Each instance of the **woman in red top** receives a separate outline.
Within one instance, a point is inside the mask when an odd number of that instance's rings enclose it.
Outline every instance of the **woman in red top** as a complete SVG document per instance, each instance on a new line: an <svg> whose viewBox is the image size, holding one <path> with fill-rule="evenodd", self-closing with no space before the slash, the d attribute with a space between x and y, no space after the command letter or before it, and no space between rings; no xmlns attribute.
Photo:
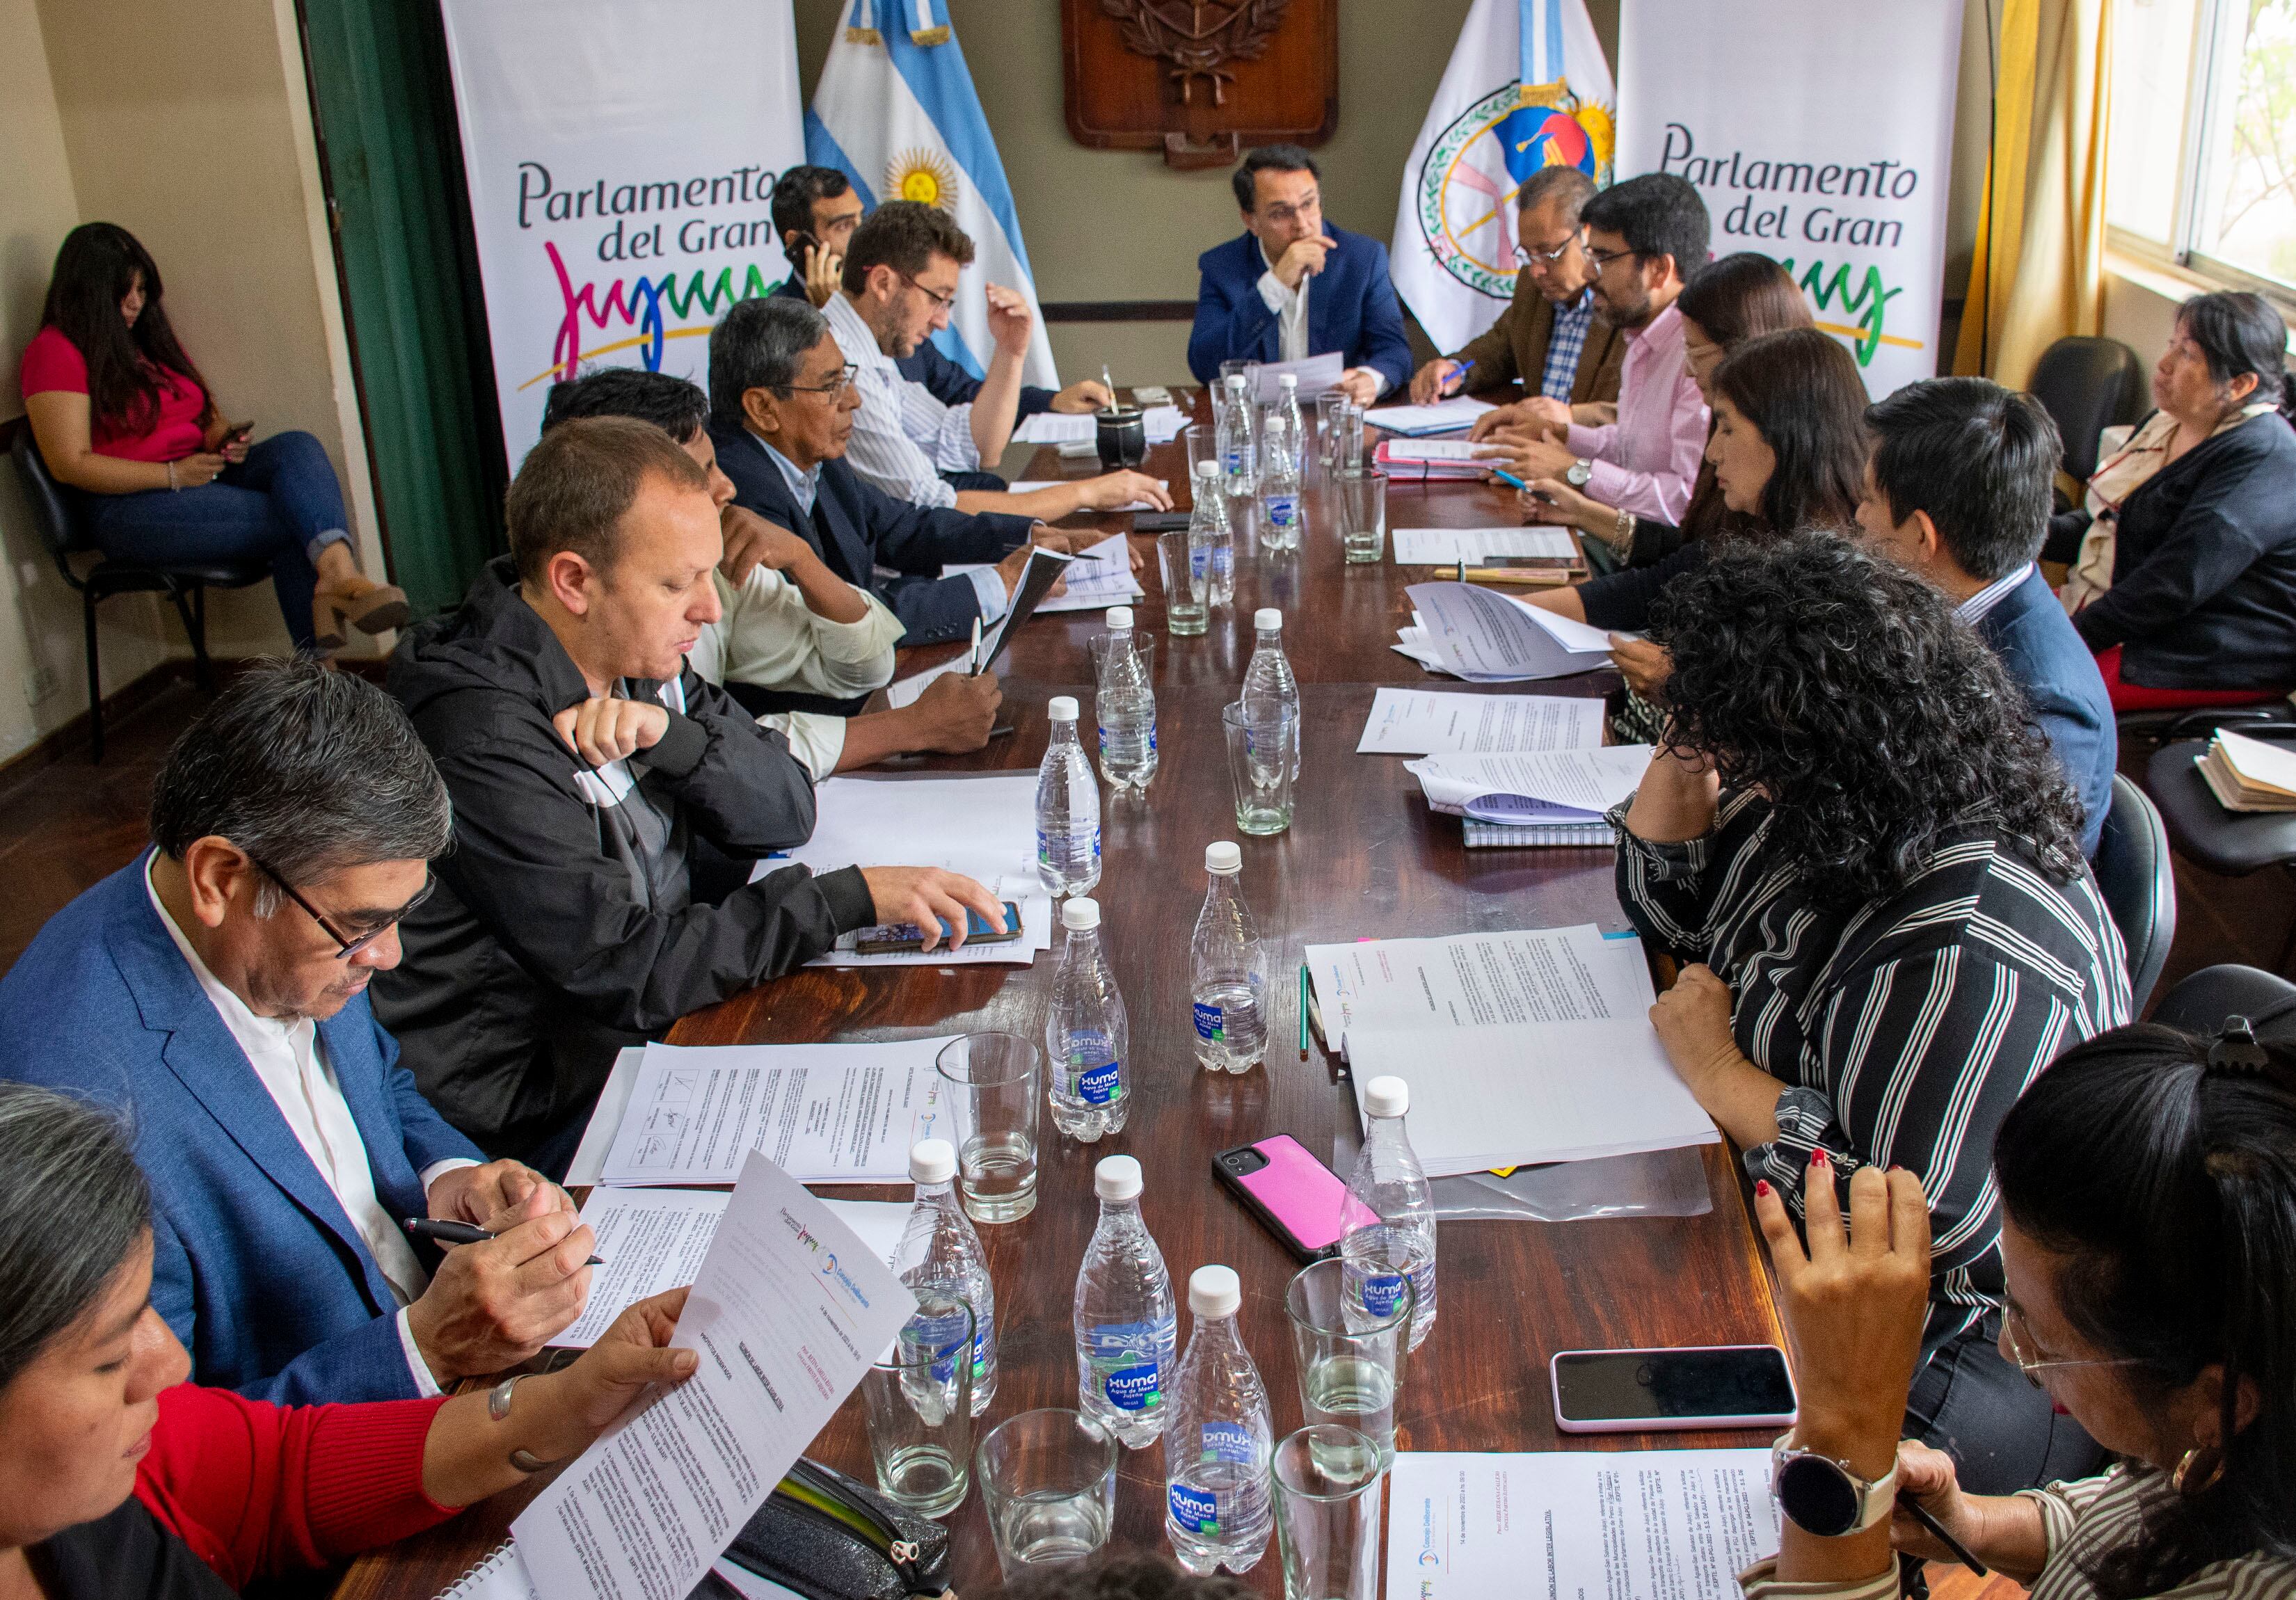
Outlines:
<svg viewBox="0 0 2296 1600"><path fill-rule="evenodd" d="M680 1383L694 1371L694 1353L664 1348L685 1299L683 1289L632 1306L594 1348L561 1372L520 1379L499 1420L490 1396L284 1408L185 1383L187 1356L148 1301L152 1250L147 1186L112 1118L88 1104L29 1086L0 1083L0 1600L218 1600L262 1576L317 1567L410 1535L522 1480L517 1459L552 1464L583 1450L650 1383Z"/></svg>
<svg viewBox="0 0 2296 1600"><path fill-rule="evenodd" d="M114 560L166 562L259 556L268 559L283 613L299 648L338 649L351 625L373 635L406 623L410 613L402 590L363 578L355 562L340 485L322 447L308 432L291 431L250 445L251 424L230 425L168 324L157 265L133 235L115 225L94 222L72 230L59 250L38 331L22 357L21 385L35 439L52 475L82 495L95 541Z"/></svg>

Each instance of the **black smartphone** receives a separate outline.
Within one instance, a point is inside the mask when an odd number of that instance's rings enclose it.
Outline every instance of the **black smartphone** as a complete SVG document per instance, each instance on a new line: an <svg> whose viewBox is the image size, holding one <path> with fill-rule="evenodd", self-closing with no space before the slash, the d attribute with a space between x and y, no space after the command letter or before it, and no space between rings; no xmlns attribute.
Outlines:
<svg viewBox="0 0 2296 1600"><path fill-rule="evenodd" d="M1783 1351L1770 1345L1562 1351L1553 1356L1550 1365L1556 1424L1562 1432L1578 1433L1789 1426L1796 1418L1795 1392Z"/></svg>
<svg viewBox="0 0 2296 1600"><path fill-rule="evenodd" d="M1216 1177L1302 1265L1335 1256L1350 1220L1376 1218L1351 1199L1342 1180L1290 1135L1278 1135L1218 1153L1213 1159Z"/></svg>
<svg viewBox="0 0 2296 1600"><path fill-rule="evenodd" d="M1183 512L1135 513L1132 532L1143 535L1186 530L1191 526L1191 513Z"/></svg>
<svg viewBox="0 0 2296 1600"><path fill-rule="evenodd" d="M250 438L255 426L254 421L250 420L244 423L228 425L221 443L226 446L234 442L247 442Z"/></svg>
<svg viewBox="0 0 2296 1600"><path fill-rule="evenodd" d="M922 950L923 933L914 923L881 925L858 931L854 947L856 953L870 955ZM1020 938L1022 931L1021 911L1015 901L1006 900L1003 905L1006 931L999 933L980 912L967 908L966 946L1008 943ZM946 948L954 931L946 919L939 920L941 943L937 948Z"/></svg>

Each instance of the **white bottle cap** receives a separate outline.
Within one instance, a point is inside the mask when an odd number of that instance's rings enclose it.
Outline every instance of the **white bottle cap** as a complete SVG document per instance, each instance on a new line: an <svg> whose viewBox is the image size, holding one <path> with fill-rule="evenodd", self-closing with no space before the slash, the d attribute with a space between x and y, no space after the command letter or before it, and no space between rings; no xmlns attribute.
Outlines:
<svg viewBox="0 0 2296 1600"><path fill-rule="evenodd" d="M1224 381L1231 392L1242 390L1246 381L1243 373L1228 374Z"/></svg>
<svg viewBox="0 0 2296 1600"><path fill-rule="evenodd" d="M1064 928L1073 931L1087 931L1096 929L1101 925L1101 911L1096 900L1088 897L1077 897L1066 900L1062 907L1062 921Z"/></svg>
<svg viewBox="0 0 2296 1600"><path fill-rule="evenodd" d="M954 1146L946 1139L930 1138L917 1142L910 1152L909 1169L912 1181L917 1184L934 1185L949 1183L958 1169Z"/></svg>
<svg viewBox="0 0 2296 1600"><path fill-rule="evenodd" d="M1128 605L1109 607L1105 614L1106 624L1112 630L1128 630L1135 628L1134 609Z"/></svg>
<svg viewBox="0 0 2296 1600"><path fill-rule="evenodd" d="M1209 844L1205 849L1204 864L1207 871L1216 874L1233 874L1241 873L1241 849L1235 842L1222 841Z"/></svg>
<svg viewBox="0 0 2296 1600"><path fill-rule="evenodd" d="M1097 1162L1095 1172L1095 1193L1101 1200L1119 1202L1136 1199L1143 1191L1143 1170L1138 1161L1130 1155L1112 1155Z"/></svg>
<svg viewBox="0 0 2296 1600"><path fill-rule="evenodd" d="M1207 458L1198 460L1194 470L1199 478L1218 478L1222 470L1219 461Z"/></svg>
<svg viewBox="0 0 2296 1600"><path fill-rule="evenodd" d="M1240 1278L1233 1268L1220 1265L1209 1265L1198 1268L1190 1276L1188 1293L1190 1310L1197 1317L1224 1317L1234 1316L1241 1307Z"/></svg>
<svg viewBox="0 0 2296 1600"><path fill-rule="evenodd" d="M1079 717L1078 703L1076 698L1063 695L1053 697L1048 703L1047 713L1050 719L1055 722L1076 722Z"/></svg>
<svg viewBox="0 0 2296 1600"><path fill-rule="evenodd" d="M1382 1118L1400 1117L1406 1113L1408 1104L1408 1089L1405 1079L1392 1076L1381 1076L1370 1079L1363 1088L1363 1109L1368 1116Z"/></svg>
<svg viewBox="0 0 2296 1600"><path fill-rule="evenodd" d="M1278 608L1268 607L1257 610L1254 616L1254 628L1258 631L1281 630L1283 623L1283 614Z"/></svg>
<svg viewBox="0 0 2296 1600"><path fill-rule="evenodd" d="M1292 373L1285 373L1278 375L1279 390L1285 389L1296 390L1298 386L1298 375Z"/></svg>

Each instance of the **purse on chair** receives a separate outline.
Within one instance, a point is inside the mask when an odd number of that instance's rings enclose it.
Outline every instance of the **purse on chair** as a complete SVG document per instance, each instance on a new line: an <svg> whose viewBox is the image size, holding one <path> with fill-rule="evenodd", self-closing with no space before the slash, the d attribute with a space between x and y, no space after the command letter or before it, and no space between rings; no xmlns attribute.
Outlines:
<svg viewBox="0 0 2296 1600"><path fill-rule="evenodd" d="M901 1600L945 1595L950 1537L943 1526L905 1509L880 1493L824 1465L801 1457L734 1540L724 1559L812 1600ZM696 1591L697 1597L727 1594L731 1587L713 1576Z"/></svg>

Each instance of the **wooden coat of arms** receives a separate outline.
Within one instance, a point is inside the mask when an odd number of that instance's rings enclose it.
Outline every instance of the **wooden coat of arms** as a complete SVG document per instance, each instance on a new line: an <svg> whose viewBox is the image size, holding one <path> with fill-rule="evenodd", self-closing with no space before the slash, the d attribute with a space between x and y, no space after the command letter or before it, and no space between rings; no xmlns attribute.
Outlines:
<svg viewBox="0 0 2296 1600"><path fill-rule="evenodd" d="M1190 168L1231 165L1243 145L1281 141L1313 144L1326 139L1335 124L1337 105L1337 0L1062 0L1066 111L1072 137L1092 148L1161 149L1168 164Z"/></svg>

